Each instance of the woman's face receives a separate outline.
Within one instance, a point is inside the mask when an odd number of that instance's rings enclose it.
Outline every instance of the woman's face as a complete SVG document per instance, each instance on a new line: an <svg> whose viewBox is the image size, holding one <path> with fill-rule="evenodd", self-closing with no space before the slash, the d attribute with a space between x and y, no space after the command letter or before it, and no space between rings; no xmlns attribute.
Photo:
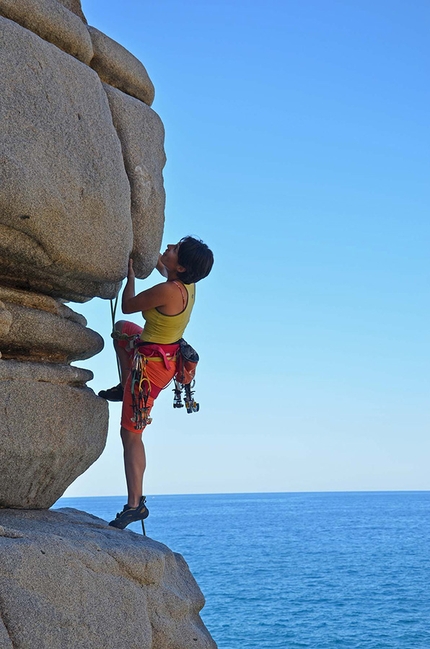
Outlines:
<svg viewBox="0 0 430 649"><path fill-rule="evenodd" d="M178 262L178 254L180 243L175 244L168 244L166 250L161 256L161 260L165 267L169 270L177 270L179 265Z"/></svg>

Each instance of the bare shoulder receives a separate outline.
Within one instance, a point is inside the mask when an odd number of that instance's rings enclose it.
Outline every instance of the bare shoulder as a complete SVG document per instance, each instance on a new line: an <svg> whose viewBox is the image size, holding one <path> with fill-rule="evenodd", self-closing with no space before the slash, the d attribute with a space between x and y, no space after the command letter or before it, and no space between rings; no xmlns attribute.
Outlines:
<svg viewBox="0 0 430 649"><path fill-rule="evenodd" d="M174 281L170 280L163 282L154 286L153 289L155 289L158 294L164 296L168 297L169 296L176 293L178 289L176 288L175 283Z"/></svg>
<svg viewBox="0 0 430 649"><path fill-rule="evenodd" d="M163 306L170 301L173 294L172 290L168 285L167 287L168 282L163 282L145 290L134 296L122 301L123 313L133 313Z"/></svg>

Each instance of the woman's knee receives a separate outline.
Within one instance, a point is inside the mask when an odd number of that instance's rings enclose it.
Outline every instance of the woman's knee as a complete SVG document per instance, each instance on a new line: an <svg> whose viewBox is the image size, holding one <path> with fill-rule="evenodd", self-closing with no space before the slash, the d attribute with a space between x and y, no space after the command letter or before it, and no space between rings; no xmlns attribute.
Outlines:
<svg viewBox="0 0 430 649"><path fill-rule="evenodd" d="M118 320L114 325L114 330L120 333L122 333L124 325L126 324L126 321L122 320Z"/></svg>
<svg viewBox="0 0 430 649"><path fill-rule="evenodd" d="M125 326L127 325L127 321L121 320L114 323L114 331L112 335L114 347L117 352L122 348L126 347L126 341L122 340L122 335L124 331Z"/></svg>
<svg viewBox="0 0 430 649"><path fill-rule="evenodd" d="M122 426L121 425L121 429L120 433L124 448L131 448L142 443L142 431L138 431L134 432L127 429Z"/></svg>

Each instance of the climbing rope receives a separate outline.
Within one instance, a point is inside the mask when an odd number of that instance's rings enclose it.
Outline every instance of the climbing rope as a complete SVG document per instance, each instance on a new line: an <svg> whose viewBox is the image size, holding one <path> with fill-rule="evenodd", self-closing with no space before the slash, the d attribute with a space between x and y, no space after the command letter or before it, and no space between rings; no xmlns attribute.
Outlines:
<svg viewBox="0 0 430 649"><path fill-rule="evenodd" d="M118 303L119 295L119 291L114 299L110 299L110 305L112 324L112 328L111 337L115 339L117 334L120 333L115 331L115 317ZM121 371L120 362L118 357L116 354L117 367L120 384L121 382Z"/></svg>

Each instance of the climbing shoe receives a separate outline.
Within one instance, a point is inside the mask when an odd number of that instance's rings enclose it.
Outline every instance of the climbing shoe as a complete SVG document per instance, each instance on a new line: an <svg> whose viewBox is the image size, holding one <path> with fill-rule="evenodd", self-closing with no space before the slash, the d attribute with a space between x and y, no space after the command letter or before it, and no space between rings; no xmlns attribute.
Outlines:
<svg viewBox="0 0 430 649"><path fill-rule="evenodd" d="M120 384L107 390L103 390L99 391L98 396L99 396L109 401L116 402L123 401L123 394L124 390L121 384Z"/></svg>
<svg viewBox="0 0 430 649"><path fill-rule="evenodd" d="M117 513L116 518L109 522L109 526L115 527L120 529L124 529L128 525L133 522L138 521L142 521L148 517L149 511L145 504L146 500L143 495L140 500L139 504L136 508L132 508L126 504L121 512Z"/></svg>

